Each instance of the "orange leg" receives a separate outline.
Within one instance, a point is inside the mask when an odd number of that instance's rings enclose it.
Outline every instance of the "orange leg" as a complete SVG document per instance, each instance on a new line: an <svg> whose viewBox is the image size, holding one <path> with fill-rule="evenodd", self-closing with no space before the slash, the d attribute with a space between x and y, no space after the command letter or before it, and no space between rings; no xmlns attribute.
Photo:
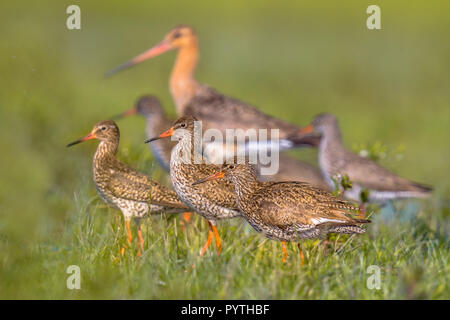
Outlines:
<svg viewBox="0 0 450 320"><path fill-rule="evenodd" d="M142 256L142 252L144 251L144 239L143 237L141 228L139 226L138 233L139 243L139 247L138 256Z"/></svg>
<svg viewBox="0 0 450 320"><path fill-rule="evenodd" d="M126 223L127 232L128 236L128 240L131 245L133 239L132 236L131 228L130 224L130 220L127 220Z"/></svg>
<svg viewBox="0 0 450 320"><path fill-rule="evenodd" d="M212 243L213 238L214 234L213 232L213 228L212 224L208 221L209 228L209 232L208 239L206 243L202 249L200 253L200 257L201 255L202 257Z"/></svg>
<svg viewBox="0 0 450 320"><path fill-rule="evenodd" d="M297 243L297 246L299 250L302 262L302 265L306 264L305 263L305 258L302 250L301 247L300 243Z"/></svg>
<svg viewBox="0 0 450 320"><path fill-rule="evenodd" d="M132 235L131 231L130 220L126 220L126 226L128 238L128 241L131 245L132 241ZM120 253L121 253L122 256L124 254L127 247L125 244L121 249Z"/></svg>
<svg viewBox="0 0 450 320"><path fill-rule="evenodd" d="M282 241L283 249L283 263L286 263L288 255L287 246L286 242L284 241Z"/></svg>
<svg viewBox="0 0 450 320"><path fill-rule="evenodd" d="M222 241L219 235L218 231L217 226L213 226L213 229L216 241L216 245L218 249L219 253L220 254L221 254L222 248Z"/></svg>
<svg viewBox="0 0 450 320"><path fill-rule="evenodd" d="M367 204L365 201L360 207L359 218L361 219L365 219L367 210Z"/></svg>
<svg viewBox="0 0 450 320"><path fill-rule="evenodd" d="M183 219L185 223L189 223L191 220L192 212L184 212L183 215Z"/></svg>

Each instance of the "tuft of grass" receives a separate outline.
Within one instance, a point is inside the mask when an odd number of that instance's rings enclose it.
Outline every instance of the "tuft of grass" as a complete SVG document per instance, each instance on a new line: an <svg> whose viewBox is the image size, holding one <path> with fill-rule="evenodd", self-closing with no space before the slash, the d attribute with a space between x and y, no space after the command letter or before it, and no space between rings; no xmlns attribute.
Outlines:
<svg viewBox="0 0 450 320"><path fill-rule="evenodd" d="M289 244L289 257L286 264L282 263L281 244L264 238L250 229L246 223L238 219L220 224L220 230L225 248L220 256L214 246L202 257L197 254L206 240L208 228L203 219L195 215L192 223L186 224L177 215L153 216L144 221L145 250L142 257L137 257L137 244L128 247L124 255L120 255L120 248L127 243L123 220L120 213L105 206L101 201L76 194L73 200L78 206L66 220L59 237L47 236L38 243L17 249L27 254L21 257L2 254L0 261L2 267L2 283L1 298L88 299L224 299L327 299L448 299L449 256L448 235L448 209L433 207L435 214L432 218L420 210L415 218L408 221L401 221L402 209L394 211L394 217L385 219L383 209L372 216L373 223L368 226L366 234L359 236L333 236L326 247L322 242L310 240L302 242L306 262L303 266L295 244ZM81 290L69 290L66 286L67 277L66 270L69 265L78 265L81 271ZM367 283L370 276L369 266L377 266L380 270L380 290L369 289ZM3 252L13 252L6 241L1 241ZM416 209L427 206L420 202ZM16 286L26 280L26 286Z"/></svg>

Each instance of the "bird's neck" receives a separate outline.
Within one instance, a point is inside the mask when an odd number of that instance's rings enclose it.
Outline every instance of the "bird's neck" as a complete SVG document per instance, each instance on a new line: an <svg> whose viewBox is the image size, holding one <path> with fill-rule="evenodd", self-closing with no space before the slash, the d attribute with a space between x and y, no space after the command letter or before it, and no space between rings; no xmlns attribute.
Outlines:
<svg viewBox="0 0 450 320"><path fill-rule="evenodd" d="M94 165L96 168L98 163L99 164L103 162L104 161L109 161L110 159L114 159L118 149L118 140L117 142L105 141L101 141L98 147L94 157Z"/></svg>
<svg viewBox="0 0 450 320"><path fill-rule="evenodd" d="M332 149L336 149L337 150L341 148L342 148L342 138L341 133L339 127L335 126L330 126L326 128L322 134L322 137L319 146L319 151L332 151Z"/></svg>
<svg viewBox="0 0 450 320"><path fill-rule="evenodd" d="M198 85L195 79L195 72L198 60L198 41L193 41L192 43L179 49L175 64L170 79L170 88L177 110L178 115L182 115L185 107L194 96Z"/></svg>
<svg viewBox="0 0 450 320"><path fill-rule="evenodd" d="M319 144L318 153L318 158L321 169L326 178L328 173L327 173L336 161L336 160L340 158L344 151L342 143L341 133L338 127L328 127L323 133Z"/></svg>
<svg viewBox="0 0 450 320"><path fill-rule="evenodd" d="M203 164L203 157L201 151L201 143L198 139L194 138L195 134L191 134L191 135L183 137L176 145L172 150L170 159L171 165L194 164Z"/></svg>
<svg viewBox="0 0 450 320"><path fill-rule="evenodd" d="M238 176L233 176L232 180L235 186L236 197L237 203L239 207L242 211L246 211L246 205L250 203L249 199L250 200L254 194L256 192L261 188L261 182L257 178L256 171L252 170L242 174Z"/></svg>
<svg viewBox="0 0 450 320"><path fill-rule="evenodd" d="M171 148L170 150L171 142L164 139L160 139L149 144L158 161L164 168L169 171L170 163L170 156ZM147 117L147 137L150 138L157 136L171 126L171 124L164 114L155 116L154 115Z"/></svg>
<svg viewBox="0 0 450 320"><path fill-rule="evenodd" d="M147 135L149 138L154 137L158 135L162 132L166 130L171 127L171 121L168 120L164 112L160 112L162 113L154 113L150 115L146 116L146 127Z"/></svg>

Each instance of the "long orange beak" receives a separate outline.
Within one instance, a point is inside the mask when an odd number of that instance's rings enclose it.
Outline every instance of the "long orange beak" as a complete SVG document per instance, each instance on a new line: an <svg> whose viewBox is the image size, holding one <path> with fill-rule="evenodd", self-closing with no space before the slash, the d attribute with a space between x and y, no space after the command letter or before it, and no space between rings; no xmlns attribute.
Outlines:
<svg viewBox="0 0 450 320"><path fill-rule="evenodd" d="M164 132L157 137L151 138L145 141L145 143L147 143L163 138L169 137L173 135L175 131L173 127L168 130Z"/></svg>
<svg viewBox="0 0 450 320"><path fill-rule="evenodd" d="M306 134L313 133L315 130L314 126L311 124L301 129L299 133L302 134Z"/></svg>
<svg viewBox="0 0 450 320"><path fill-rule="evenodd" d="M105 73L105 77L109 77L119 72L129 68L138 64L146 60L150 59L168 51L173 48L167 41L164 40L158 44L150 49L139 55L127 62Z"/></svg>
<svg viewBox="0 0 450 320"><path fill-rule="evenodd" d="M134 115L137 113L137 107L134 107L120 114L116 115L112 117L111 116L111 120L117 120Z"/></svg>
<svg viewBox="0 0 450 320"><path fill-rule="evenodd" d="M221 171L217 173L202 179L196 181L191 185L194 186L203 183L207 181L216 180L224 178L225 174L225 172Z"/></svg>
<svg viewBox="0 0 450 320"><path fill-rule="evenodd" d="M82 138L78 140L68 144L67 147L69 147L80 143L85 141L94 139L96 138L95 134L91 133L89 133L89 134Z"/></svg>

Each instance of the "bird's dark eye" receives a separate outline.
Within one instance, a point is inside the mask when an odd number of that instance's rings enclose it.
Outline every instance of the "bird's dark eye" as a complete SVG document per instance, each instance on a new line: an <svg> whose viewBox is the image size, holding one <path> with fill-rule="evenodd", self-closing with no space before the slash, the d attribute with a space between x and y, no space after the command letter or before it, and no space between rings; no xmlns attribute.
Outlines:
<svg viewBox="0 0 450 320"><path fill-rule="evenodd" d="M183 128L187 127L186 126L185 122L184 124L183 122L180 126Z"/></svg>
<svg viewBox="0 0 450 320"><path fill-rule="evenodd" d="M175 39L180 38L182 34L180 32L176 32L173 34L173 38Z"/></svg>
<svg viewBox="0 0 450 320"><path fill-rule="evenodd" d="M234 165L229 165L229 169L234 169Z"/></svg>
<svg viewBox="0 0 450 320"><path fill-rule="evenodd" d="M105 126L104 126L100 128L102 129L100 130L104 131L108 128Z"/></svg>

